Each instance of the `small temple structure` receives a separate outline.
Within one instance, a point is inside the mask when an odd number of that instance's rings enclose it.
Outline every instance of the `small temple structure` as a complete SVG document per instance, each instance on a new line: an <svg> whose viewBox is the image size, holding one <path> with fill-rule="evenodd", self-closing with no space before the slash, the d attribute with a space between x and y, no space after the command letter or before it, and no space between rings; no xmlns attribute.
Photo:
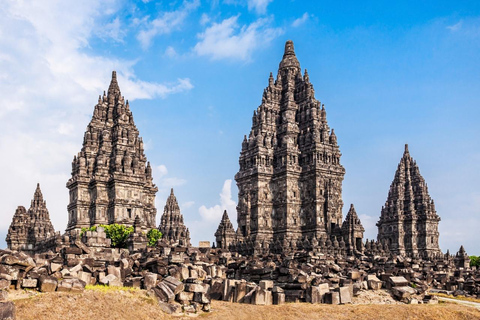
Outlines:
<svg viewBox="0 0 480 320"><path fill-rule="evenodd" d="M24 206L19 206L16 210L9 228L6 240L9 249L33 253L41 250L44 246L48 246L47 242L55 236L55 231L50 219L48 210L40 188L40 184L37 185L30 207L27 212Z"/></svg>
<svg viewBox="0 0 480 320"><path fill-rule="evenodd" d="M405 145L405 149L395 174L394 179L391 185L385 205L382 207L380 219L377 223L378 231L378 241L386 243L392 253L410 256L431 257L441 253L438 242L439 238L438 225L440 218L436 212L434 202L429 194L426 182L420 173L419 167L416 162L411 156L409 152L408 145Z"/></svg>
<svg viewBox="0 0 480 320"><path fill-rule="evenodd" d="M191 246L190 241L190 233L187 227L185 226L183 216L180 211L180 207L174 194L173 187L169 196L167 199L166 204L164 208L164 212L161 218L161 222L158 228L159 231L162 232L162 239L170 244L174 244L187 247Z"/></svg>

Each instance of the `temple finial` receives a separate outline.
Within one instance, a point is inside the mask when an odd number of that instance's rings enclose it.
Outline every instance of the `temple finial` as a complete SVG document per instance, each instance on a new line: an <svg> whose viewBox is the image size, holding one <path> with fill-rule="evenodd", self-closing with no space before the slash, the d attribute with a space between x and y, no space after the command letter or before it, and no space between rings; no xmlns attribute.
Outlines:
<svg viewBox="0 0 480 320"><path fill-rule="evenodd" d="M112 76L110 84L108 91L108 96L112 95L115 96L120 97L121 95L120 89L118 84L117 79L116 71L112 71Z"/></svg>

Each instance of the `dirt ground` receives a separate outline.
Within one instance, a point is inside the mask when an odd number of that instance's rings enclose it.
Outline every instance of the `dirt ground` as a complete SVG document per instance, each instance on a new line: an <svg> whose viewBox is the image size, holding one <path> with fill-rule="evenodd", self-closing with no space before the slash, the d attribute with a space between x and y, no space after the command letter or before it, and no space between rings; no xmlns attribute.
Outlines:
<svg viewBox="0 0 480 320"><path fill-rule="evenodd" d="M86 290L83 294L59 293L40 294L36 293L25 293L11 296L16 306L18 320L31 320L106 319L189 319L195 318L227 320L242 319L268 319L275 320L286 319L290 320L303 319L397 319L433 319L437 320L480 319L480 311L474 308L451 303L441 303L437 305L413 305L391 304L343 305L338 306L301 303L290 303L278 306L257 306L216 301L212 301L212 312L188 316L172 316L164 314L154 300L141 291L134 292Z"/></svg>

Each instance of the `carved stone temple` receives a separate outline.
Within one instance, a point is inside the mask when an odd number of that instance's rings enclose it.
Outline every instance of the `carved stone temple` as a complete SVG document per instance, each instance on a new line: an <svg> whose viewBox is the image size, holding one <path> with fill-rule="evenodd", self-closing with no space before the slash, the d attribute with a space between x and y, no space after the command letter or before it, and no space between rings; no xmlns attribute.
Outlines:
<svg viewBox="0 0 480 320"><path fill-rule="evenodd" d="M230 245L234 244L236 238L236 234L232 224L229 218L226 210L225 210L222 217L221 221L215 233L216 243L218 248L225 249L229 249Z"/></svg>
<svg viewBox="0 0 480 320"><path fill-rule="evenodd" d="M382 209L380 219L377 224L378 228L378 241L387 243L391 252L404 255L411 256L431 257L441 252L438 243L439 238L438 225L440 218L437 214L435 209L435 205L428 192L427 184L421 174L418 166L415 161L411 156L408 149L408 145L405 145L405 150L399 164L389 191L385 205Z"/></svg>
<svg viewBox="0 0 480 320"><path fill-rule="evenodd" d="M236 244L232 250L245 250L280 252L308 247L313 243L344 237L349 247L360 246L356 238L363 238L363 227L348 226L356 231L352 239L352 232L342 234L342 183L346 169L339 163L341 155L334 130L328 126L325 108L315 97L313 86L310 82L307 70L302 74L292 41L287 41L276 79L270 74L268 85L264 91L261 104L253 113L251 132L243 140L239 162L241 168L235 177L238 188L238 195ZM361 225L358 217L349 222ZM220 243L229 242L225 237Z"/></svg>
<svg viewBox="0 0 480 320"><path fill-rule="evenodd" d="M51 239L55 236L55 231L49 217L49 213L40 188L38 183L28 212L23 206L19 206L16 210L9 228L6 240L9 249L32 253L39 250L39 249L47 244L45 242Z"/></svg>
<svg viewBox="0 0 480 320"><path fill-rule="evenodd" d="M167 242L171 244L177 244L180 246L184 246L188 247L191 246L190 241L190 233L187 227L185 226L183 216L180 211L180 207L174 194L173 187L169 196L167 200L158 230L162 233L162 239Z"/></svg>
<svg viewBox="0 0 480 320"><path fill-rule="evenodd" d="M68 220L67 231L79 230L83 227L115 223L133 225L135 217L139 216L142 226L148 229L155 228L156 222L155 196L158 189L153 183L151 167L144 153L144 147L128 103L121 94L114 70L108 92L99 97L98 102L94 109L93 117L87 127L81 151L73 159L71 177L67 183L71 200L68 205Z"/></svg>

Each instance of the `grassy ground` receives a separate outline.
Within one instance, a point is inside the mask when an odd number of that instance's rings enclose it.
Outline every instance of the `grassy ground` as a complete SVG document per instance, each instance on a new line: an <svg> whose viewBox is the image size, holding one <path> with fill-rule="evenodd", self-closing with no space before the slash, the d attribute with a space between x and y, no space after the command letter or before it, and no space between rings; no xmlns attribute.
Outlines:
<svg viewBox="0 0 480 320"><path fill-rule="evenodd" d="M215 320L258 319L268 319L275 320L286 319L290 320L303 319L431 319L439 320L480 319L480 311L474 308L447 303L441 303L437 305L343 305L339 306L325 305L315 305L304 303L291 303L279 306L257 306L216 301L212 301L212 312L198 315L199 318ZM105 288L91 288L82 294L58 293L19 295L15 301L18 320L33 319L31 320L106 319L175 319L184 318L189 319L193 316L174 317L164 314L156 304L153 298L146 296L144 291L138 290L128 290Z"/></svg>

